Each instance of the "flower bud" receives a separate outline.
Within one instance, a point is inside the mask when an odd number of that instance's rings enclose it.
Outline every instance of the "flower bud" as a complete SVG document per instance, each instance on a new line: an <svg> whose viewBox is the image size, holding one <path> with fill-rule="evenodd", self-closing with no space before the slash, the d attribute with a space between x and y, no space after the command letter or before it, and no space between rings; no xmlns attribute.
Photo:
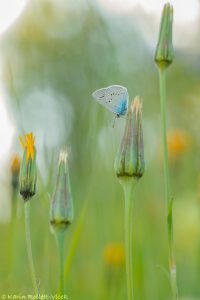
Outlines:
<svg viewBox="0 0 200 300"><path fill-rule="evenodd" d="M143 137L142 126L142 108L141 101L138 95L131 103L128 113L127 113L125 129L120 148L115 161L115 170L118 177L132 177L138 179L143 175L145 166L144 159Z"/></svg>
<svg viewBox="0 0 200 300"><path fill-rule="evenodd" d="M19 178L20 162L20 157L18 155L14 155L12 158L11 165L11 184L13 192L15 192L18 188L19 182Z"/></svg>
<svg viewBox="0 0 200 300"><path fill-rule="evenodd" d="M58 172L57 181L54 194L53 195L50 210L50 222L52 226L55 230L61 230L61 231L65 230L72 221L73 219L73 205L70 186L68 167L67 158L67 153L65 152L61 152L60 154L59 163L59 167Z"/></svg>
<svg viewBox="0 0 200 300"><path fill-rule="evenodd" d="M173 8L168 2L164 7L162 14L162 18L161 20L159 37L157 46L155 54L155 61L158 66L158 67L162 69L167 67L172 63L174 56L174 52L172 42L172 33L173 13Z"/></svg>
<svg viewBox="0 0 200 300"><path fill-rule="evenodd" d="M31 197L35 195L36 191L37 172L36 165L36 150L34 145L35 141L35 138L32 133L30 133L25 135L24 140L21 137L19 138L23 149L24 149L23 159L22 160L20 168L19 182L20 188L20 193L25 201L28 201Z"/></svg>

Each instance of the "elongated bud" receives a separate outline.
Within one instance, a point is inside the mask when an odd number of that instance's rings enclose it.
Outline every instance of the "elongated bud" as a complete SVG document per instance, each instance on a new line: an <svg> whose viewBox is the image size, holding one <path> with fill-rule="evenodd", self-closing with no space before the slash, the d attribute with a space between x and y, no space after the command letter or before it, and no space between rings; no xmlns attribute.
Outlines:
<svg viewBox="0 0 200 300"><path fill-rule="evenodd" d="M173 7L168 3L166 4L165 4L163 9L161 22L160 26L160 30L158 42L155 54L155 61L159 68L163 69L164 68L168 67L172 62L174 57L174 53L172 41L172 33L173 13Z"/></svg>
<svg viewBox="0 0 200 300"><path fill-rule="evenodd" d="M142 128L142 107L140 97L136 96L134 100L132 100L127 116L124 134L122 140L120 148L115 161L115 170L118 177L132 177L138 179L143 175L145 166L144 159L143 135Z"/></svg>
<svg viewBox="0 0 200 300"><path fill-rule="evenodd" d="M57 181L54 194L53 195L50 210L50 222L52 226L55 230L65 230L72 221L73 219L73 205L70 186L68 167L67 157L67 153L65 152L61 152L60 154L59 163L59 167L58 172Z"/></svg>
<svg viewBox="0 0 200 300"><path fill-rule="evenodd" d="M31 197L35 195L36 191L37 172L36 161L36 149L34 145L35 141L35 138L32 133L30 133L25 135L24 140L20 137L20 140L22 147L24 150L23 156L20 168L19 182L20 188L20 193L25 201L29 200Z"/></svg>

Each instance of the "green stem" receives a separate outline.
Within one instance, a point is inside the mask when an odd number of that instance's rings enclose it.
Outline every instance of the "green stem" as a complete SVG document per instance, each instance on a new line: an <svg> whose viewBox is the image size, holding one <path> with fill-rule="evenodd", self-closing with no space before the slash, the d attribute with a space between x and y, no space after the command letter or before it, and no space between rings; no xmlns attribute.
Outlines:
<svg viewBox="0 0 200 300"><path fill-rule="evenodd" d="M176 275L176 265L174 252L173 231L173 200L170 189L170 184L169 165L168 156L167 133L167 120L166 97L166 69L159 69L160 96L161 110L162 127L163 149L164 156L163 159L164 172L165 192L165 199L167 204L168 210L167 218L168 236L169 258L170 281L172 291L173 299L178 299L178 293Z"/></svg>
<svg viewBox="0 0 200 300"><path fill-rule="evenodd" d="M30 200L29 200L24 203L25 210L25 229L26 239L27 251L30 268L31 275L32 279L32 282L35 293L37 295L39 294L38 289L37 282L36 278L34 265L33 261L32 248L31 242L30 229Z"/></svg>
<svg viewBox="0 0 200 300"><path fill-rule="evenodd" d="M81 233L83 229L83 224L85 220L86 210L87 212L89 200L88 202L88 197L86 201L85 199L85 203L77 220L77 223L74 230L72 235L72 239L69 245L67 259L66 257L65 264L65 268L64 266L65 272L65 280L67 280L69 275L70 270L72 263L73 257L74 259L75 252L77 249L77 248Z"/></svg>
<svg viewBox="0 0 200 300"><path fill-rule="evenodd" d="M132 208L133 200L131 196L134 185L135 185L132 179L125 179L122 181L121 179L121 183L122 185L124 190L125 202L125 244L126 264L126 268L127 288L128 300L133 300L134 298L133 285L133 276L132 249Z"/></svg>
<svg viewBox="0 0 200 300"><path fill-rule="evenodd" d="M64 251L65 237L65 233L63 232L57 232L55 233L56 237L58 250L59 262L59 275L60 291L61 295L63 295L65 294L64 277Z"/></svg>
<svg viewBox="0 0 200 300"><path fill-rule="evenodd" d="M9 262L9 268L8 266L9 273L12 273L14 262L14 253L15 236L16 222L16 218L17 200L17 194L13 192L11 206L12 204L11 211L11 220L10 225L9 242L9 256L8 254Z"/></svg>

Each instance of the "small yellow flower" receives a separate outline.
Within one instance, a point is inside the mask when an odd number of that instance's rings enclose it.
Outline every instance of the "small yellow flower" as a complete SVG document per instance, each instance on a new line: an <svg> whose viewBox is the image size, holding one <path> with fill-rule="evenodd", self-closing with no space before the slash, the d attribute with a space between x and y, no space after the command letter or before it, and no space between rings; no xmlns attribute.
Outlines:
<svg viewBox="0 0 200 300"><path fill-rule="evenodd" d="M16 192L18 188L19 180L20 163L20 157L17 155L13 155L12 159L11 160L11 167L10 165L11 171L11 183L13 191L14 192Z"/></svg>
<svg viewBox="0 0 200 300"><path fill-rule="evenodd" d="M20 136L19 139L23 149L26 149L26 160L28 161L29 158L34 159L34 150L35 138L32 132L27 134L24 137L24 142L23 140Z"/></svg>
<svg viewBox="0 0 200 300"><path fill-rule="evenodd" d="M28 201L31 197L35 195L36 191L37 170L36 163L36 149L34 144L35 142L35 138L32 133L30 133L25 135L24 140L20 137L19 138L24 152L20 168L19 182L20 186L20 193L25 201Z"/></svg>
<svg viewBox="0 0 200 300"><path fill-rule="evenodd" d="M20 165L20 159L19 155L13 155L12 159L11 160L11 169L12 173L18 174L19 173Z"/></svg>
<svg viewBox="0 0 200 300"><path fill-rule="evenodd" d="M182 155L188 150L189 142L189 137L188 133L183 130L177 129L176 130L172 130L168 132L167 139L168 144L169 158L171 162L173 161Z"/></svg>
<svg viewBox="0 0 200 300"><path fill-rule="evenodd" d="M125 260L125 253L124 246L121 244L108 244L104 249L104 260L107 265L112 266L120 266L124 264Z"/></svg>

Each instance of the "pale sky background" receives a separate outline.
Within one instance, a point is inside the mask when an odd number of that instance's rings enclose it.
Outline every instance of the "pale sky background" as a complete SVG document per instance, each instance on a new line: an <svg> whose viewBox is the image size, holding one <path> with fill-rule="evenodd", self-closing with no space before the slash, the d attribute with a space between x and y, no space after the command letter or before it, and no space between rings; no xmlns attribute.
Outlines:
<svg viewBox="0 0 200 300"><path fill-rule="evenodd" d="M99 4L110 10L120 13L131 13L131 10L136 9L134 8L139 7L143 9L148 13L149 13L157 17L160 17L160 12L162 11L163 5L167 2L171 3L173 5L176 19L175 22L186 24L184 23L193 21L198 18L199 12L199 7L200 5L198 0L189 0L191 1L183 0L172 0L168 1L164 0L98 0Z"/></svg>

